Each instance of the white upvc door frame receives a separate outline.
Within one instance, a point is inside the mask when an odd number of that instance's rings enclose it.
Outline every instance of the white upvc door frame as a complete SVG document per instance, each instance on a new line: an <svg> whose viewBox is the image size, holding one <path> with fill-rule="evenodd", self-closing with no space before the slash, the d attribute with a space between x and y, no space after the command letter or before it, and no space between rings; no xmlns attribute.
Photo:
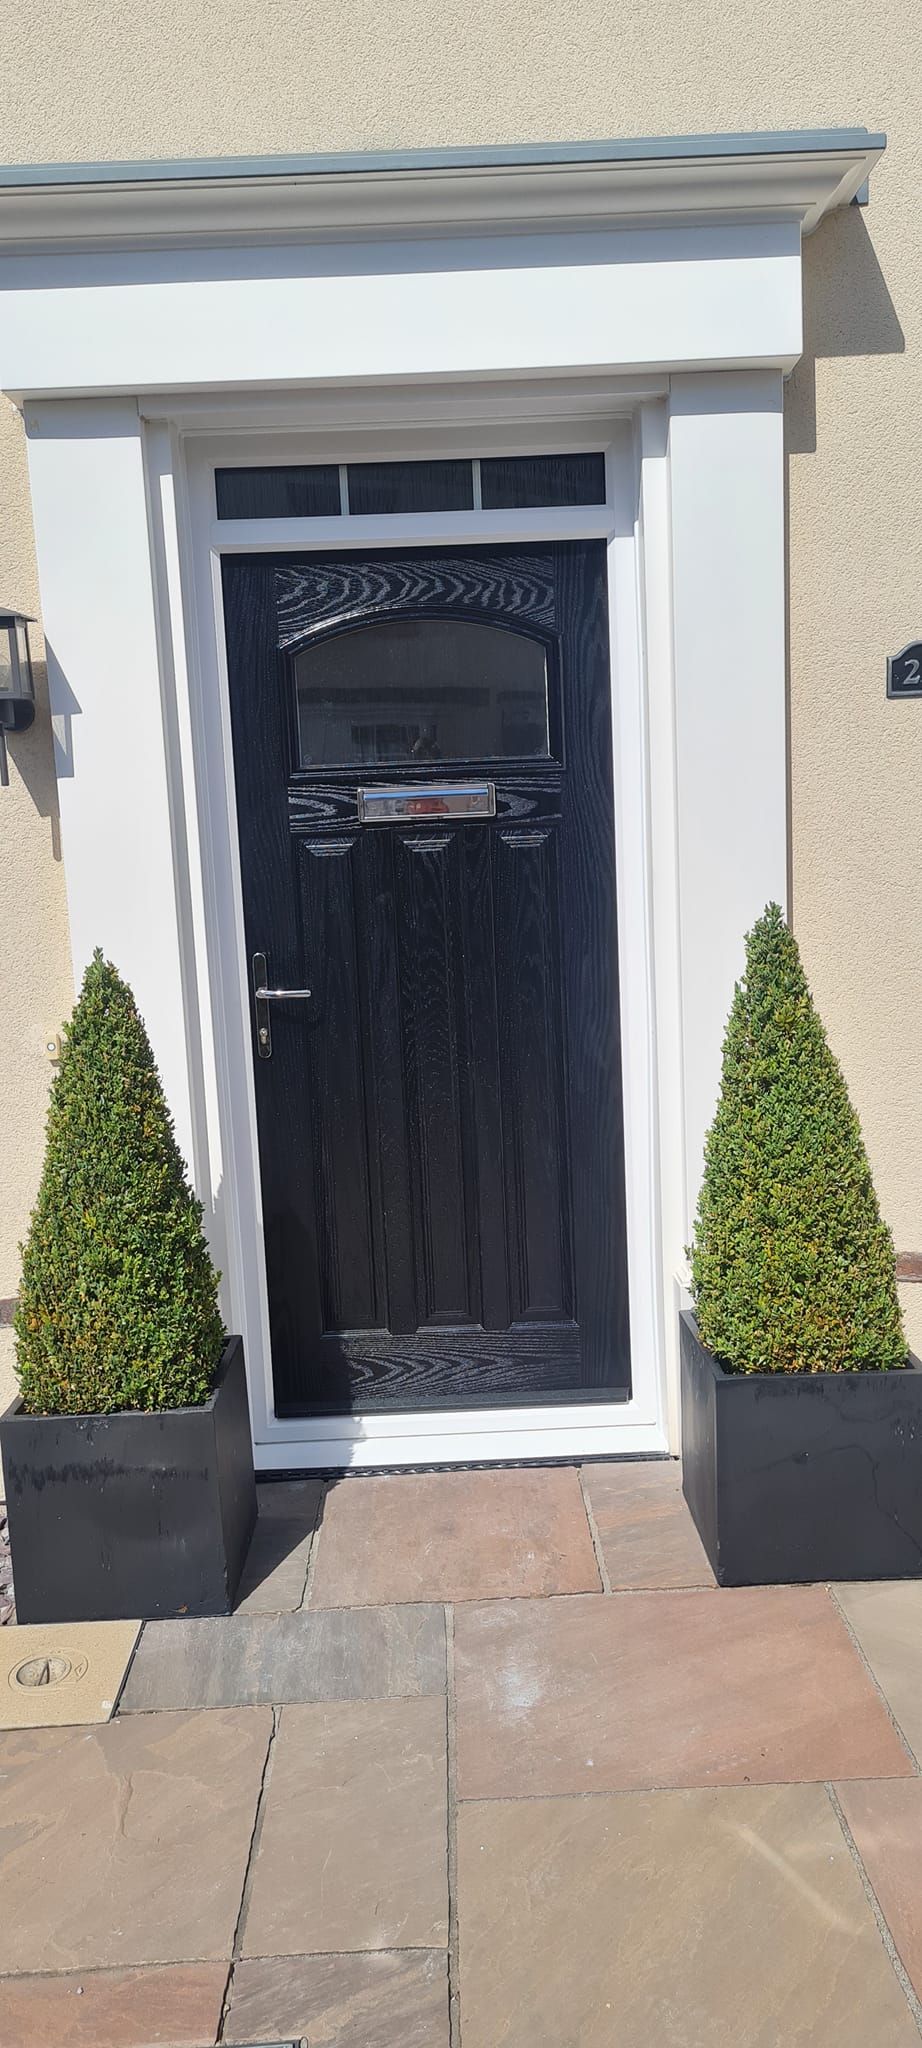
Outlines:
<svg viewBox="0 0 922 2048"><path fill-rule="evenodd" d="M637 392L588 420L577 388L570 420L565 390L556 387L551 420L489 425L489 450L546 452L605 447L608 501L603 507L294 521L217 522L213 472L220 463L269 463L281 454L274 433L248 428L219 438L176 420L148 419L143 428L161 664L169 674L175 715L165 721L180 892L186 899L181 969L186 986L194 1174L207 1205L215 1251L223 1267L227 1319L245 1335L258 1466L266 1470L662 1453L668 1448L659 1172L644 668L639 616L638 489L642 461ZM224 553L417 545L506 545L563 538L603 538L608 548L628 1249L633 1385L629 1402L282 1419L274 1413L253 1070L248 959L245 944L221 587L221 558ZM432 388L421 392L423 423L412 425L412 398L404 392L405 428L350 429L348 397L330 394L331 426L305 433L289 427L282 444L288 462L379 457L414 459L483 451L487 425L474 396L465 425L432 423ZM665 386L658 398L642 393L648 409L665 421ZM667 581L657 594L656 611L670 608Z"/></svg>

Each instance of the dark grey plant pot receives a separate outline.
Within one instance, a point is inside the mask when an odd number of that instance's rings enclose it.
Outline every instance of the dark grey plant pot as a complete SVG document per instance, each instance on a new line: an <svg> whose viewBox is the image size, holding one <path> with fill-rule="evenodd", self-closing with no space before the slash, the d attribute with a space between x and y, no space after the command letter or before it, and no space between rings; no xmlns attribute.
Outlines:
<svg viewBox="0 0 922 2048"><path fill-rule="evenodd" d="M701 1342L693 1314L680 1314L683 1493L720 1586L922 1577L922 1366L911 1356L906 1368L877 1372L785 1374L727 1374Z"/></svg>
<svg viewBox="0 0 922 2048"><path fill-rule="evenodd" d="M21 1623L216 1615L230 1612L256 1520L256 1492L243 1345L236 1335L225 1344L213 1393L203 1406L152 1413L124 1412L107 1415L30 1416L17 1399L0 1419L0 1432L17 1618Z"/></svg>

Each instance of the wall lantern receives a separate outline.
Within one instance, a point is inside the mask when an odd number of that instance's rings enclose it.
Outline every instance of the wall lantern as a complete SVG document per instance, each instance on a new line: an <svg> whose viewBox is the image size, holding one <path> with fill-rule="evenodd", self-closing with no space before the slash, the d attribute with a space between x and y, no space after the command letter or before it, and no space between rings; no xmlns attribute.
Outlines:
<svg viewBox="0 0 922 2048"><path fill-rule="evenodd" d="M32 724L34 717L34 688L28 630L29 619L24 615L0 610L0 788L10 785L6 741L7 731L24 731Z"/></svg>

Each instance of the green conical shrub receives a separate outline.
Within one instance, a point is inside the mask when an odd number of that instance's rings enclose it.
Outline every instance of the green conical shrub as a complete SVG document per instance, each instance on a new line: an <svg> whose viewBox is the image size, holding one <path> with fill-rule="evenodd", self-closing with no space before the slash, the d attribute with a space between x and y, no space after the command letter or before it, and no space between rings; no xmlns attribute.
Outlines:
<svg viewBox="0 0 922 2048"><path fill-rule="evenodd" d="M18 1377L25 1410L31 1413L105 1413L120 1410L155 1410L201 1404L211 1391L224 1337L217 1301L217 1279L202 1230L202 1210L188 1184L147 1034L129 989L98 950L88 968L65 1041L51 1096L42 1180L25 1248L16 1327Z"/></svg>
<svg viewBox="0 0 922 2048"><path fill-rule="evenodd" d="M855 1371L900 1366L907 1359L896 1289L893 1243L879 1210L857 1117L812 1001L796 944L777 904L770 904L747 938L745 976L737 987L724 1044L720 1099L709 1135L691 1259L696 1314L702 1341L727 1369L744 1372Z"/></svg>

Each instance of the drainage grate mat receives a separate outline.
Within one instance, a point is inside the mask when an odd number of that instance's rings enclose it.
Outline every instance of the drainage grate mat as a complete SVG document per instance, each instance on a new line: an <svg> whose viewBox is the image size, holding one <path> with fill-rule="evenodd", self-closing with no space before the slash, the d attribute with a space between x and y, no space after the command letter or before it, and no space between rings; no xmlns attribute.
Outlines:
<svg viewBox="0 0 922 2048"><path fill-rule="evenodd" d="M0 1729L11 1729L85 1724L107 1721L113 1713L140 1630L140 1620L70 1624L12 1626L0 1631Z"/></svg>

